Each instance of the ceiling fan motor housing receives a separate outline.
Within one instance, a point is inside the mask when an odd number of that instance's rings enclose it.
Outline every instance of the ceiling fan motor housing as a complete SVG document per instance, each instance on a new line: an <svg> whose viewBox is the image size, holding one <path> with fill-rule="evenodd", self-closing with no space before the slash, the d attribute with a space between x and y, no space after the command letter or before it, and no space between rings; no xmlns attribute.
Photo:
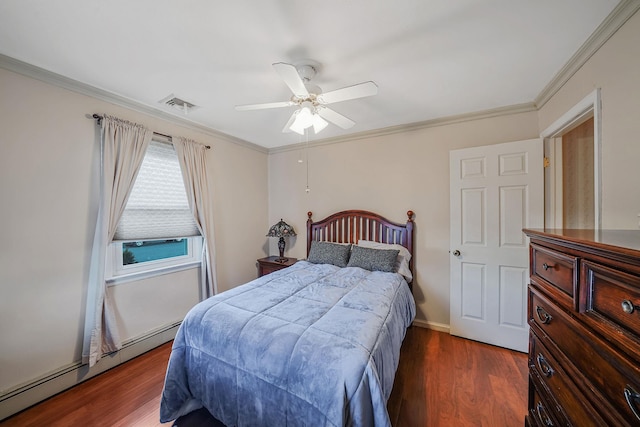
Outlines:
<svg viewBox="0 0 640 427"><path fill-rule="evenodd" d="M296 69L301 78L306 82L310 81L315 75L316 71L314 67L309 65L304 65L296 67Z"/></svg>

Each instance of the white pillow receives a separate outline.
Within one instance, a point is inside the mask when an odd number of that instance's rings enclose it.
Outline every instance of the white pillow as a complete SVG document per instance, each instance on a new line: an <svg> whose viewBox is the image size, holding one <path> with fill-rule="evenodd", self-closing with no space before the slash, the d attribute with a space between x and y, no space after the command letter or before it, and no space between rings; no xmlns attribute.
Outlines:
<svg viewBox="0 0 640 427"><path fill-rule="evenodd" d="M411 255L407 248L398 244L390 244L364 240L359 240L357 245L363 247L377 249L392 249L399 250L396 262L396 271L403 276L404 276L408 283L412 281L412 275L409 266L409 262L411 259Z"/></svg>

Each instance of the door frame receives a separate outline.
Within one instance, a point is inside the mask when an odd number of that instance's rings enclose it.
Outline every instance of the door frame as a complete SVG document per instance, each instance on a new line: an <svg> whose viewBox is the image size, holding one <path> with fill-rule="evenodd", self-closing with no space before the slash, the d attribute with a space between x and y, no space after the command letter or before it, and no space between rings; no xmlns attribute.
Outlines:
<svg viewBox="0 0 640 427"><path fill-rule="evenodd" d="M597 88L575 105L541 133L540 136L544 142L545 157L549 158L550 166L545 169L545 221L545 226L552 228L562 228L562 183L561 178L562 168L561 145L562 135L579 125L593 115L594 121L594 203L595 207L594 218L594 229L600 229L602 208L601 197L601 143L602 139L601 130L602 112L600 88Z"/></svg>

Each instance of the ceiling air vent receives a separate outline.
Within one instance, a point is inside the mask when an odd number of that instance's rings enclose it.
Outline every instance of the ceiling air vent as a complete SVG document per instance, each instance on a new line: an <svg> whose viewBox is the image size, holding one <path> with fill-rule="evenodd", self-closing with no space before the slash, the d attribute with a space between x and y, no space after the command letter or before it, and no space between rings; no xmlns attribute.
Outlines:
<svg viewBox="0 0 640 427"><path fill-rule="evenodd" d="M178 110L184 113L185 115L194 110L200 108L194 104L187 101L181 99L172 94L158 102L160 103L169 106Z"/></svg>

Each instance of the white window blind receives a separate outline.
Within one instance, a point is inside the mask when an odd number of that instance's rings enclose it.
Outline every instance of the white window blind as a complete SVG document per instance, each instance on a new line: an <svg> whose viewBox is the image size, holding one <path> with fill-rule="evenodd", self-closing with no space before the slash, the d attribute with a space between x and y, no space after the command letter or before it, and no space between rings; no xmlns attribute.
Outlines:
<svg viewBox="0 0 640 427"><path fill-rule="evenodd" d="M195 236L200 234L190 211L178 158L172 145L156 141L152 141L149 146L129 198L124 212L117 228L114 239L123 241L157 239L166 239Z"/></svg>

